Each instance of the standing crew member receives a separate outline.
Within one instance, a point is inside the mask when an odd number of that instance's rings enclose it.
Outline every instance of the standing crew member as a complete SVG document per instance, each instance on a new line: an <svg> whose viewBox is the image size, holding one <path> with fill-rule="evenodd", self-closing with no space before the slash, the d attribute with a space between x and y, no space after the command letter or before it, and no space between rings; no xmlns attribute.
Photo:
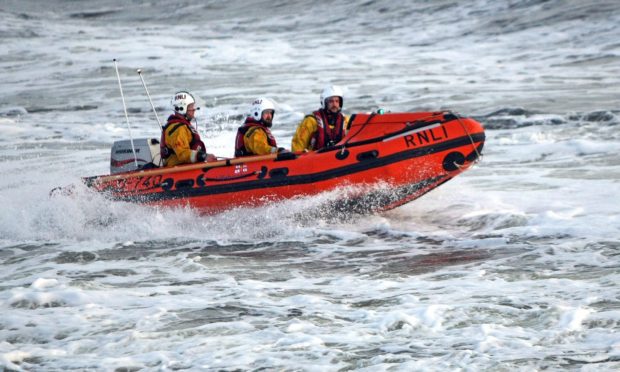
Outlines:
<svg viewBox="0 0 620 372"><path fill-rule="evenodd" d="M331 85L324 88L320 96L320 100L321 108L309 115L305 116L298 126L292 141L291 149L295 152L302 151L311 151L333 146L341 140L346 133L349 118L342 114L341 110L343 106L344 97L342 89L339 86Z"/></svg>
<svg viewBox="0 0 620 372"><path fill-rule="evenodd" d="M235 143L235 157L249 156L254 155L264 155L284 151L285 149L277 147L276 141L270 130L275 112L275 105L269 98L259 97L252 104L248 115L243 126L239 127L237 133Z"/></svg>
<svg viewBox="0 0 620 372"><path fill-rule="evenodd" d="M195 111L199 109L193 95L186 91L178 91L174 96L171 103L175 112L168 119L166 124L163 129L160 143L161 155L164 162L164 166L169 167L181 164L218 160L215 156L206 152L206 148L197 131L191 124L191 120L195 119Z"/></svg>

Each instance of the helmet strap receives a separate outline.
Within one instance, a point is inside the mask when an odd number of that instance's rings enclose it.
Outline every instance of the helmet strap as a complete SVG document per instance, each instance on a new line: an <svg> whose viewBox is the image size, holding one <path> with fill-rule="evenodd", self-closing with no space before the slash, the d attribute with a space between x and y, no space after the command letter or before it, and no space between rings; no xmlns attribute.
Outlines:
<svg viewBox="0 0 620 372"><path fill-rule="evenodd" d="M192 125L192 123L195 128L197 132L199 128L199 125L198 121L195 116L193 119L191 119L187 118L187 115L186 118L191 125Z"/></svg>

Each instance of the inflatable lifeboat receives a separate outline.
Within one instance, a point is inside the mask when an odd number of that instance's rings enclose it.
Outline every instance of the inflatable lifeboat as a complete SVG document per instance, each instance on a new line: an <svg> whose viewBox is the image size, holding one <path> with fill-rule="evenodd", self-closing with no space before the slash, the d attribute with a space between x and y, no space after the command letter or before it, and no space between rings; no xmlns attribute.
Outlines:
<svg viewBox="0 0 620 372"><path fill-rule="evenodd" d="M112 170L129 166L135 169L108 175L83 178L85 184L117 200L162 206L179 207L189 206L205 213L214 213L237 207L252 207L288 199L310 196L343 188L351 188L356 191L347 193L346 200L341 200L340 206L354 212L365 213L391 209L413 200L449 180L469 168L481 155L485 137L482 125L473 119L459 116L451 112L420 112L416 113L356 114L351 116L350 128L345 138L334 146L313 152L303 153L285 153L231 159L165 168L155 167L159 151L157 140L150 139L143 145L112 149ZM129 153L133 156L121 161L118 156Z"/></svg>

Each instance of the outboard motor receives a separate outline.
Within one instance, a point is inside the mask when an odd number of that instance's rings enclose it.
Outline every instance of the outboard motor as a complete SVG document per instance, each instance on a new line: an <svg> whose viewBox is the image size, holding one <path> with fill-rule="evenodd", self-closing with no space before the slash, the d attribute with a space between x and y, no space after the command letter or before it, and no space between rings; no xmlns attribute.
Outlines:
<svg viewBox="0 0 620 372"><path fill-rule="evenodd" d="M133 140L135 152L135 158L132 149L131 140L122 140L114 142L111 150L110 173L114 174L118 173L159 167L161 163L159 139L149 138L140 138ZM137 158L137 167L136 165Z"/></svg>

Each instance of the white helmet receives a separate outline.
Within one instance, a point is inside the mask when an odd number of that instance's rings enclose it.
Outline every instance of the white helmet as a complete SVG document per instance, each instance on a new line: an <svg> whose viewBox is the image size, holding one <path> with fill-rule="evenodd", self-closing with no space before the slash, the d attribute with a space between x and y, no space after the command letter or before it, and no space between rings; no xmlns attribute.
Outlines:
<svg viewBox="0 0 620 372"><path fill-rule="evenodd" d="M329 85L324 88L320 96L320 100L321 108L326 108L325 102L328 98L336 96L340 98L340 108L342 109L343 105L344 97L343 91L341 87L334 85Z"/></svg>
<svg viewBox="0 0 620 372"><path fill-rule="evenodd" d="M187 114L187 107L191 104L196 102L194 96L190 93L186 91L180 91L175 93L171 101L171 105L172 105L175 112L182 114Z"/></svg>
<svg viewBox="0 0 620 372"><path fill-rule="evenodd" d="M252 117L254 120L259 121L262 119L262 112L266 110L273 110L275 114L275 107L274 103L270 99L263 97L259 97L254 100L250 108L248 116Z"/></svg>

